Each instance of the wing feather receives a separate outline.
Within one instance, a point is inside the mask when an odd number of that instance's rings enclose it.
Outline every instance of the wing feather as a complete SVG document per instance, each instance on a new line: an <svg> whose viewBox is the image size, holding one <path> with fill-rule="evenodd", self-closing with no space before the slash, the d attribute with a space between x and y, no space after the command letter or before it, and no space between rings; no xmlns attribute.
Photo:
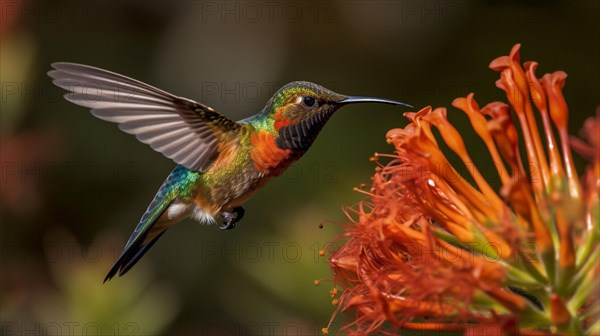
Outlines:
<svg viewBox="0 0 600 336"><path fill-rule="evenodd" d="M186 98L179 97L137 80L109 71L89 66L72 63L53 63L53 69L48 73L53 79L53 83L69 92L64 96L67 100L78 105L90 108L92 115L100 119L118 124L120 129L135 136L139 140L181 165L189 169L204 172L208 169L218 154L218 142L241 129L241 125L227 118L205 105Z"/></svg>

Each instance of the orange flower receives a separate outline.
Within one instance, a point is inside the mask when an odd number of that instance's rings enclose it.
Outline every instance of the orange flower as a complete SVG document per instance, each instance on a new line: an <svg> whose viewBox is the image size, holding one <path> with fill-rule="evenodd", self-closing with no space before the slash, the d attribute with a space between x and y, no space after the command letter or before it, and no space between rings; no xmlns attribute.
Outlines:
<svg viewBox="0 0 600 336"><path fill-rule="evenodd" d="M489 67L501 73L496 86L505 91L509 104L494 102L480 108L473 94L455 100L452 105L467 114L473 129L486 146L502 185L498 191L492 188L473 161L460 133L446 117L447 109L426 107L417 112L404 114L411 122L406 128L389 130L387 140L395 147L395 155L375 155L390 159L387 164L378 166L369 191L360 189L369 199L346 211L352 222L343 236L346 240L339 250L329 257L335 283L342 289L332 321L340 310L354 313L354 320L341 329L349 334L395 333L399 329L463 332L467 335L486 334L522 334L527 335L600 333L600 300L596 278L599 272L600 204L598 194L600 187L600 117L590 118L583 127L588 143L568 137L568 108L561 90L565 83L566 73L560 71L535 78L536 62L521 63L518 43L509 54L492 61ZM572 159L570 144L592 163L581 184ZM441 141L460 158L469 174L463 175L449 161L440 147ZM536 113L543 123L541 133L536 122ZM440 132L441 140L432 131L435 127ZM525 148L526 157L520 155L520 146ZM518 122L512 120L511 108Z"/></svg>

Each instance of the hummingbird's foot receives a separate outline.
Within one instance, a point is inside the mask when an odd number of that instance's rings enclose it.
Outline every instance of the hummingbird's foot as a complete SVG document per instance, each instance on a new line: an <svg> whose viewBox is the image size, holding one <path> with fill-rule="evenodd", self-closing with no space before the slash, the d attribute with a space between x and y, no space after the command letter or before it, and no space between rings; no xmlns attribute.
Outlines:
<svg viewBox="0 0 600 336"><path fill-rule="evenodd" d="M240 221L244 216L245 212L245 210L242 206L238 206L234 208L233 211L235 213L236 217L236 222Z"/></svg>
<svg viewBox="0 0 600 336"><path fill-rule="evenodd" d="M229 230L235 228L235 224L243 218L245 211L243 207L239 206L235 208L230 212L222 212L221 215L224 219L223 223L224 224L219 227L221 230Z"/></svg>

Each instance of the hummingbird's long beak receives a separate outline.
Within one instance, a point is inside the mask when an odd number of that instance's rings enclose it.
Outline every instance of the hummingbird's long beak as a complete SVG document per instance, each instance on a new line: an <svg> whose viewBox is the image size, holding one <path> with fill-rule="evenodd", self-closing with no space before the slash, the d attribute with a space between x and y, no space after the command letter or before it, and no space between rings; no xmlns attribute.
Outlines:
<svg viewBox="0 0 600 336"><path fill-rule="evenodd" d="M356 96L350 96L345 99L337 103L341 105L357 103L380 103L393 105L400 106L412 107L411 105L404 103L388 99L372 97Z"/></svg>

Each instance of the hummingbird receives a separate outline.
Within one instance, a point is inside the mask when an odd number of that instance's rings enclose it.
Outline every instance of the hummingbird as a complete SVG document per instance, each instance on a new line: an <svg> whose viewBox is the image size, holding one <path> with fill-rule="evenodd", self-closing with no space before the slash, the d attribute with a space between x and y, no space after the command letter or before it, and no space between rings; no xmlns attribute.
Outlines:
<svg viewBox="0 0 600 336"><path fill-rule="evenodd" d="M117 124L122 131L133 135L139 140L173 161L176 165L161 186L136 226L119 257L105 277L104 282L128 272L172 225L188 217L202 223L216 223L218 217L222 219L221 230L233 229L245 214L242 205L272 178L281 174L310 148L318 134L336 110L346 105L358 103L378 103L411 107L406 103L380 98L342 95L311 82L297 81L284 85L274 94L258 114L235 122L203 103L172 94L142 82L117 73L82 64L61 62L52 64L52 70L48 72L54 84L68 91L63 97L70 102L90 109L95 117Z"/></svg>

